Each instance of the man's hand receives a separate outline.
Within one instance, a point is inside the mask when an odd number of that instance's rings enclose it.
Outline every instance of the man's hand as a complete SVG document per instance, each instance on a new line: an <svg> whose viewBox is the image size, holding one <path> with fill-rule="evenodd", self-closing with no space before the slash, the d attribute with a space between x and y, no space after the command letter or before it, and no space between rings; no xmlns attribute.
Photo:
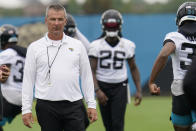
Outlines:
<svg viewBox="0 0 196 131"><path fill-rule="evenodd" d="M87 110L88 118L90 119L90 123L96 122L95 121L99 118L97 117L97 113L96 109L92 108L88 108Z"/></svg>
<svg viewBox="0 0 196 131"><path fill-rule="evenodd" d="M149 87L151 95L160 95L160 87L159 87L154 83L150 84L149 83Z"/></svg>
<svg viewBox="0 0 196 131"><path fill-rule="evenodd" d="M96 93L97 98L100 104L102 105L106 105L108 100L108 98L100 88Z"/></svg>
<svg viewBox="0 0 196 131"><path fill-rule="evenodd" d="M32 113L28 113L23 115L22 114L22 118L24 125L30 128L32 128L31 124L35 123L34 122L33 118Z"/></svg>
<svg viewBox="0 0 196 131"><path fill-rule="evenodd" d="M135 96L134 105L136 106L140 105L140 104L142 100L142 96L141 92L136 92Z"/></svg>

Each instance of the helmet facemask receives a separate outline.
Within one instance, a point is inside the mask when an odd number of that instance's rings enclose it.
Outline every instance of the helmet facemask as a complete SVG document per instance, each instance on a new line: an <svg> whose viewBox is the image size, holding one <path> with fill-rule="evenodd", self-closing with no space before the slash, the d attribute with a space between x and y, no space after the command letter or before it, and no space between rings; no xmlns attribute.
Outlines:
<svg viewBox="0 0 196 131"><path fill-rule="evenodd" d="M64 29L64 33L69 36L72 37L74 37L76 33L76 27L72 26L65 26Z"/></svg>
<svg viewBox="0 0 196 131"><path fill-rule="evenodd" d="M105 32L107 37L117 37L120 30L120 26L118 22L117 23L116 19L108 19L108 21L104 23L103 28L103 29Z"/></svg>
<svg viewBox="0 0 196 131"><path fill-rule="evenodd" d="M122 16L119 11L112 9L108 9L110 10L105 11L102 16L101 19L102 29L103 31L106 35L106 37L119 37L119 35L121 31L121 26L123 22L122 17Z"/></svg>
<svg viewBox="0 0 196 131"><path fill-rule="evenodd" d="M76 31L76 24L74 18L69 14L67 14L67 22L65 26L64 27L64 33L69 36L71 37L75 37Z"/></svg>

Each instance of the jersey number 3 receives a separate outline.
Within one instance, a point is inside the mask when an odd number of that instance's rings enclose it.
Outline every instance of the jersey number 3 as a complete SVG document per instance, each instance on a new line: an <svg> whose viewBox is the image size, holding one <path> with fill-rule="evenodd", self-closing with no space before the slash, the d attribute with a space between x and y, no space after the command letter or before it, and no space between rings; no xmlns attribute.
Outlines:
<svg viewBox="0 0 196 131"><path fill-rule="evenodd" d="M16 82L22 82L23 76L23 71L24 65L23 61L19 60L18 59L15 66L19 69L18 70L19 75L16 76L16 75L13 76L13 80Z"/></svg>
<svg viewBox="0 0 196 131"><path fill-rule="evenodd" d="M103 50L105 51L101 51L100 54L101 55L100 62L100 68L109 69L110 69L112 65L113 69L122 69L123 67L123 59L124 61L123 57L125 57L125 52L119 51L114 51L114 57L112 57L112 52L108 50ZM112 62L113 64L110 63L106 60L112 60ZM119 57L120 56L122 57Z"/></svg>
<svg viewBox="0 0 196 131"><path fill-rule="evenodd" d="M183 43L181 47L181 50L185 50L187 48L191 48L193 51L193 53L189 53L187 56L188 59L192 59L195 52L196 46L195 44L185 43ZM186 65L184 61L180 61L180 68L184 70L187 70L188 69L190 65Z"/></svg>

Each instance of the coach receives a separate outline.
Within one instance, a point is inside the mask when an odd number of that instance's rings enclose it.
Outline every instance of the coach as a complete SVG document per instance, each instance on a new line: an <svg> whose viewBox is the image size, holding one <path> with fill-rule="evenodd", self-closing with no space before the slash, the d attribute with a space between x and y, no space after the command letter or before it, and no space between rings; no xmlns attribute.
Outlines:
<svg viewBox="0 0 196 131"><path fill-rule="evenodd" d="M84 114L82 108L83 105L82 100L83 96L81 92L83 92L84 96L86 102L88 107L87 111L90 121L93 122L97 120L96 103L94 96L94 88L92 74L87 54L85 48L80 41L77 40L65 35L63 32L64 27L66 23L66 12L64 7L58 3L54 3L47 7L46 12L45 22L48 28L48 32L45 36L29 45L28 49L25 64L22 91L22 116L23 122L27 127L32 128L31 123L33 123L32 112L33 91L35 85L35 97L37 98L36 109L37 117L42 131L85 131L84 118ZM82 91L80 90L79 77L81 78Z"/></svg>

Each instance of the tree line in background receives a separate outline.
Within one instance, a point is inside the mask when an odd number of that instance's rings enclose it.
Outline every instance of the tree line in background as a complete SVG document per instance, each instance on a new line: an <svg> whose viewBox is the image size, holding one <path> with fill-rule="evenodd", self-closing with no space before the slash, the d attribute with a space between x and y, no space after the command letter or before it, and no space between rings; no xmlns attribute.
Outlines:
<svg viewBox="0 0 196 131"><path fill-rule="evenodd" d="M65 6L67 11L72 14L99 14L105 11L106 10L111 8L119 10L122 13L142 14L151 13L175 13L177 9L182 3L188 1L186 0L170 0L166 3L163 4L159 3L149 4L145 2L143 1L145 0L128 0L123 2L123 0L85 0L87 1L82 4L80 4L75 0L70 0L63 6ZM45 14L44 9L46 8L42 8L43 10L37 10L34 8L38 7L40 8L40 3L35 4L33 5L28 5L33 8L31 8L21 9L6 9L0 8L0 16L38 16L43 15ZM37 12L34 11L36 10Z"/></svg>

